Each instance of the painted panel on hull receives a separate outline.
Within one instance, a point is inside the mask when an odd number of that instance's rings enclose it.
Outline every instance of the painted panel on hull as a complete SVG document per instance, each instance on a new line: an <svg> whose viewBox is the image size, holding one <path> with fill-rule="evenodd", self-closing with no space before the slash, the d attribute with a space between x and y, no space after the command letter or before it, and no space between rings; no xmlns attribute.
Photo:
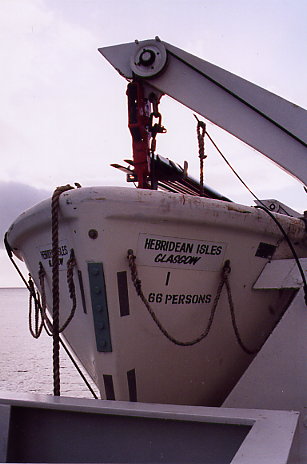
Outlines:
<svg viewBox="0 0 307 464"><path fill-rule="evenodd" d="M139 265L181 269L187 269L213 271L217 271L221 268L226 250L227 244L223 242L218 242L198 240L184 238L154 235L148 234L139 234L137 249L137 259Z"/></svg>
<svg viewBox="0 0 307 464"><path fill-rule="evenodd" d="M97 263L89 262L88 265L88 272L90 288L93 316L97 350L99 352L112 352L112 348L110 330L108 309L103 266L102 263L96 262Z"/></svg>

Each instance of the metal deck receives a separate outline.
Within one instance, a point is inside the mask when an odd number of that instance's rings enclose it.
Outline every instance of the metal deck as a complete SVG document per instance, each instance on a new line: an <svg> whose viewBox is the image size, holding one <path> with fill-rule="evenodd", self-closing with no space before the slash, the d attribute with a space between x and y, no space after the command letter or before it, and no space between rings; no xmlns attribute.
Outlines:
<svg viewBox="0 0 307 464"><path fill-rule="evenodd" d="M299 413L284 411L252 410L150 404L65 398L30 394L2 393L0 400L0 462L46 462L159 463L256 464L287 464L293 442Z"/></svg>

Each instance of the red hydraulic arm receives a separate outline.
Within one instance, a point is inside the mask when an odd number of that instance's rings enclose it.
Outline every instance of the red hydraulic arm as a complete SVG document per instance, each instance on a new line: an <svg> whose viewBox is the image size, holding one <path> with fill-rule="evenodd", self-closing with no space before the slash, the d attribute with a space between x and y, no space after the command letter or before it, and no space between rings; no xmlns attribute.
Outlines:
<svg viewBox="0 0 307 464"><path fill-rule="evenodd" d="M133 158L135 171L138 181L138 188L150 189L149 181L150 169L150 149L149 145L151 134L149 131L150 121L150 104L144 96L143 84L139 81L133 81L127 86L128 106L128 124L132 137Z"/></svg>

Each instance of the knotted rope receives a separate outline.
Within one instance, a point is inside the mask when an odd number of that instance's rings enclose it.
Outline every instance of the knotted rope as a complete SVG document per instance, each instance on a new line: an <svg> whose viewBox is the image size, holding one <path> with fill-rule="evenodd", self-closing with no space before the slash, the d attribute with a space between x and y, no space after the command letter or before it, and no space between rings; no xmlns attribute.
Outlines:
<svg viewBox="0 0 307 464"><path fill-rule="evenodd" d="M204 196L204 159L208 156L206 155L205 154L205 149L204 140L206 133L206 124L202 121L198 120L198 119L195 114L194 116L196 117L197 121L197 136L199 149L200 169L200 196Z"/></svg>
<svg viewBox="0 0 307 464"><path fill-rule="evenodd" d="M65 186L57 187L54 192L52 198L51 210L52 214L52 297L53 305L52 309L53 327L52 334L53 332L53 361L54 383L54 396L60 396L60 361L59 357L60 343L60 339L59 332L60 334L59 319L59 306L60 302L59 293L59 238L58 234L59 226L59 222L58 218L59 214L59 198L63 192L73 189L74 187L67 185Z"/></svg>

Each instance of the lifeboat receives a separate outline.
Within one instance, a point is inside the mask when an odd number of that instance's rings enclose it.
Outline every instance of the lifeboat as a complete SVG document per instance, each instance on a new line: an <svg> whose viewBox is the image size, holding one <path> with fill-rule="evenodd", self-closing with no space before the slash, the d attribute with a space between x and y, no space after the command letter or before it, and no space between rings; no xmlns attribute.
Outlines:
<svg viewBox="0 0 307 464"><path fill-rule="evenodd" d="M276 260L294 258L285 235L294 245L298 257L306 256L307 248L304 220L279 214L269 215L265 211L224 201L176 193L119 187L73 188L60 194L58 208L58 248L60 327L69 317L72 305L71 289L67 283L67 273L71 269L76 307L72 318L62 335L99 388L102 398L117 400L198 405L220 405L237 382L280 320L296 293L297 289L260 289L255 284L267 263ZM52 200L46 200L21 215L13 224L7 234L8 245L15 255L24 262L52 314L53 301L52 250ZM68 266L73 255L74 267Z"/></svg>
<svg viewBox="0 0 307 464"><path fill-rule="evenodd" d="M128 82L128 124L132 137L133 160L128 161L128 168L117 165L140 188L102 187L57 189L58 195L35 206L16 219L6 236L7 250L26 263L33 281L30 289L47 327L63 337L98 387L103 399L214 406L221 405L279 322L295 296L300 285L263 285L263 272L269 263L279 263L283 260L300 265L299 259L307 256L306 226L304 218L270 212L269 207L250 207L236 204L206 188L203 183L204 139L208 134L204 123L198 119L197 129L200 164L200 179L198 187L187 175L187 165L183 169L155 154L157 134L165 132L158 106L162 94L167 94L258 150L306 185L306 111L261 88L158 39L98 49ZM47 319L46 310L54 317L52 323ZM306 279L301 269L302 282L307 290ZM34 283L41 299L35 294Z"/></svg>

